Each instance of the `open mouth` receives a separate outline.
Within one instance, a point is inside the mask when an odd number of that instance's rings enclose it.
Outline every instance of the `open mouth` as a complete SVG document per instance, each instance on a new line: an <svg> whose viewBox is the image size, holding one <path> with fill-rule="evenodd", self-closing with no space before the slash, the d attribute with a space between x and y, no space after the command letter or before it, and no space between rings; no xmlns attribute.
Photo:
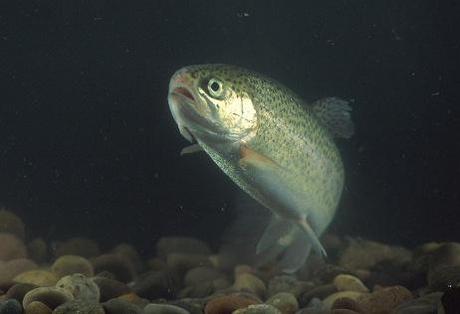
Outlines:
<svg viewBox="0 0 460 314"><path fill-rule="evenodd" d="M195 99L191 92L185 88L183 87L176 87L173 92L174 94L178 94L183 96L192 101L195 101Z"/></svg>

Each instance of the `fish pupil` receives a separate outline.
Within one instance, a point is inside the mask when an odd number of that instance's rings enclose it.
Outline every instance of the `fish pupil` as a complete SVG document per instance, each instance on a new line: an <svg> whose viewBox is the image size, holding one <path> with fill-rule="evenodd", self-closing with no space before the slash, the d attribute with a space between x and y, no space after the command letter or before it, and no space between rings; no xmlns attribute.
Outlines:
<svg viewBox="0 0 460 314"><path fill-rule="evenodd" d="M220 86L217 82L212 82L210 86L213 91L216 92L219 90Z"/></svg>

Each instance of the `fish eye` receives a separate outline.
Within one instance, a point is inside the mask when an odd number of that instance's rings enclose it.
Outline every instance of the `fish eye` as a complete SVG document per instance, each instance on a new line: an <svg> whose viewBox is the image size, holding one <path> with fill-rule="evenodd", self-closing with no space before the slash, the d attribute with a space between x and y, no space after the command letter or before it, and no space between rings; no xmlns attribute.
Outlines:
<svg viewBox="0 0 460 314"><path fill-rule="evenodd" d="M222 95L223 91L223 89L222 82L216 79L210 79L208 82L208 90L211 96L215 97L219 97Z"/></svg>

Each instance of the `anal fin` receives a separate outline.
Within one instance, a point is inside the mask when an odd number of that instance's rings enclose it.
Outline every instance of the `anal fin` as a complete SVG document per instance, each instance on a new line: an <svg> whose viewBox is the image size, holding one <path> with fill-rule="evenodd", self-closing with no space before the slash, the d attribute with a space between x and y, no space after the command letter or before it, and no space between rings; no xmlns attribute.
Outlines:
<svg viewBox="0 0 460 314"><path fill-rule="evenodd" d="M306 218L302 218L304 219L300 219L298 223L301 228L306 234L310 241L315 252L317 252L319 256L327 257L327 253L326 251L320 242L316 234L311 227L308 222Z"/></svg>

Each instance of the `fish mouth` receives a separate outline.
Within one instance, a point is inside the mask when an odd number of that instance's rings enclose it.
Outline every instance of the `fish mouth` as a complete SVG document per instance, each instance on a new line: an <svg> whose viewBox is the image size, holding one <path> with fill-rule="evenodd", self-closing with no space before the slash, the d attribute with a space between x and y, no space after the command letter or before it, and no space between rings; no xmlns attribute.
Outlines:
<svg viewBox="0 0 460 314"><path fill-rule="evenodd" d="M178 86L180 87L175 87L172 92L172 94L174 94L182 96L186 98L190 101L194 102L196 101L195 98L191 92L186 88L182 86Z"/></svg>

